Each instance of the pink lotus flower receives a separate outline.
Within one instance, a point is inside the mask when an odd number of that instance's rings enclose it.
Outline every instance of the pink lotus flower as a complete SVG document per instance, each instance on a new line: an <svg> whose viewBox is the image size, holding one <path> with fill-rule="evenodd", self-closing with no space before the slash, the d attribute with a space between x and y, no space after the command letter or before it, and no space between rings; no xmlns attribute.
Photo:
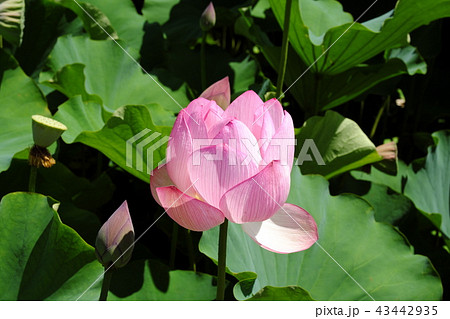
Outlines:
<svg viewBox="0 0 450 319"><path fill-rule="evenodd" d="M225 218L234 223L241 224L244 231L263 248L280 253L291 253L309 248L318 238L317 227L313 217L300 207L286 203L290 187L290 173L293 164L295 139L293 122L291 117L275 98L264 103L254 91L247 91L231 103L224 112L214 101L198 97L180 112L172 130L167 150L168 156L167 163L153 171L150 181L153 197L167 212L170 217L181 226L194 231L204 231L223 223Z"/></svg>

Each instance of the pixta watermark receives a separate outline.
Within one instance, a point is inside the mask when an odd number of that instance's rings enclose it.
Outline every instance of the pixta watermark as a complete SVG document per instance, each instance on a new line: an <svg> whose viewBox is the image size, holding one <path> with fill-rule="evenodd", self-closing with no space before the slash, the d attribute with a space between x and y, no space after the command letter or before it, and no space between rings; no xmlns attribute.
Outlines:
<svg viewBox="0 0 450 319"><path fill-rule="evenodd" d="M278 138L253 140L245 138L207 139L197 139L193 138L188 146L188 149L183 152L188 153L192 166L201 166L203 161L221 161L226 163L231 166L235 165L244 166L251 163L264 166L273 160L278 160L281 165L288 165L292 159L297 145L297 139ZM160 166L169 161L174 156L178 154L171 154L171 148L167 148L166 158L155 163L154 157L154 153L170 141L170 137L146 128L126 141L126 165L131 168L150 174L155 166ZM315 161L319 165L326 165L313 139L306 139L303 143L297 156L294 160L294 165L301 165L305 162Z"/></svg>

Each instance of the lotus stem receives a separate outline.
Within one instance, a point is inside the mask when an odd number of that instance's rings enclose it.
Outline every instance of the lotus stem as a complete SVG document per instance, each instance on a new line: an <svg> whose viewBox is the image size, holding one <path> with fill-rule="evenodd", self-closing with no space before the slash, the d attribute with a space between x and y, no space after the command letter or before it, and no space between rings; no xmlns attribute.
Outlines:
<svg viewBox="0 0 450 319"><path fill-rule="evenodd" d="M1 34L0 37L0 49L3 48L3 39Z"/></svg>
<svg viewBox="0 0 450 319"><path fill-rule="evenodd" d="M202 90L205 90L207 85L206 76L206 40L207 32L205 31L202 32L201 49L201 80Z"/></svg>
<svg viewBox="0 0 450 319"><path fill-rule="evenodd" d="M374 123L372 127L370 135L370 137L371 140L374 136L380 120L383 114L384 110L390 103L390 95L389 95L381 107L377 115Z"/></svg>
<svg viewBox="0 0 450 319"><path fill-rule="evenodd" d="M196 264L195 260L194 247L193 243L192 234L190 230L187 230L187 238L188 252L190 264L193 271L196 272Z"/></svg>
<svg viewBox="0 0 450 319"><path fill-rule="evenodd" d="M29 183L29 188L28 186L29 191L34 193L36 188L36 183L37 171L37 167L33 165L31 165Z"/></svg>
<svg viewBox="0 0 450 319"><path fill-rule="evenodd" d="M99 301L105 301L107 300L108 292L109 290L112 277L112 271L107 269L109 268L107 267L105 267L104 276Z"/></svg>
<svg viewBox="0 0 450 319"><path fill-rule="evenodd" d="M315 73L314 76L315 95L314 106L314 111L312 114L312 116L318 115L320 112L321 107L320 104L320 98L321 82L322 78L320 74L319 73Z"/></svg>
<svg viewBox="0 0 450 319"><path fill-rule="evenodd" d="M224 222L220 226L219 240L218 253L218 273L217 286L217 290L216 301L223 301L225 294L225 286L226 264L226 253L227 237L228 221L226 218Z"/></svg>
<svg viewBox="0 0 450 319"><path fill-rule="evenodd" d="M171 246L169 263L169 267L171 270L174 269L175 265L176 252L178 237L178 230L179 228L177 223L175 222L173 222L172 234L171 239Z"/></svg>
<svg viewBox="0 0 450 319"><path fill-rule="evenodd" d="M292 0L287 0L286 2L285 13L282 44L280 64L278 69L277 90L276 95L278 99L281 99L282 97L283 84L285 75L287 60L288 52L288 48L289 38L288 38L290 23L290 16L291 10Z"/></svg>
<svg viewBox="0 0 450 319"><path fill-rule="evenodd" d="M360 111L359 118L359 122L362 122L363 118L365 104L365 100L362 100L360 104Z"/></svg>

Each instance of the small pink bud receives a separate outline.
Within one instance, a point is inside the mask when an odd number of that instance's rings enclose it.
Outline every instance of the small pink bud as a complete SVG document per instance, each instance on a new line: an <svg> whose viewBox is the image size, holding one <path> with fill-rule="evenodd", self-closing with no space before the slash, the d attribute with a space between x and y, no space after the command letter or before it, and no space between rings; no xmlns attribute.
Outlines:
<svg viewBox="0 0 450 319"><path fill-rule="evenodd" d="M216 21L216 16L213 4L211 1L209 4L202 14L200 20L200 26L203 31L207 31L211 30L214 26Z"/></svg>
<svg viewBox="0 0 450 319"><path fill-rule="evenodd" d="M104 267L108 267L114 263L114 268L119 268L125 266L131 258L134 242L134 230L126 201L125 201L104 224L99 231L96 239L95 250L97 257Z"/></svg>
<svg viewBox="0 0 450 319"><path fill-rule="evenodd" d="M199 96L209 100L214 100L222 109L226 109L230 103L230 87L229 80L228 76L214 83L205 90L205 91Z"/></svg>
<svg viewBox="0 0 450 319"><path fill-rule="evenodd" d="M376 149L378 153L383 159L384 160L389 160L393 161L397 160L397 146L396 142L392 141L385 144L380 145L376 147Z"/></svg>

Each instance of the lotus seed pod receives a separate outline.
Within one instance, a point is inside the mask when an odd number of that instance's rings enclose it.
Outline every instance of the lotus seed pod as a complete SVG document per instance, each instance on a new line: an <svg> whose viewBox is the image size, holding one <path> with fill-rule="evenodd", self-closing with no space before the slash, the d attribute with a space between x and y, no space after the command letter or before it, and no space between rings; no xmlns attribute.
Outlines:
<svg viewBox="0 0 450 319"><path fill-rule="evenodd" d="M200 26L203 31L207 31L211 30L214 26L216 21L216 16L214 7L212 2L209 3L209 4L202 14L200 20Z"/></svg>
<svg viewBox="0 0 450 319"><path fill-rule="evenodd" d="M50 118L39 115L32 115L32 124L33 138L35 145L40 147L47 148L56 141L67 128L64 124Z"/></svg>
<svg viewBox="0 0 450 319"><path fill-rule="evenodd" d="M134 231L126 200L103 225L98 234L96 239L95 250L98 260L104 267L108 267L112 265L116 268L119 268L125 266L131 258L134 242Z"/></svg>

